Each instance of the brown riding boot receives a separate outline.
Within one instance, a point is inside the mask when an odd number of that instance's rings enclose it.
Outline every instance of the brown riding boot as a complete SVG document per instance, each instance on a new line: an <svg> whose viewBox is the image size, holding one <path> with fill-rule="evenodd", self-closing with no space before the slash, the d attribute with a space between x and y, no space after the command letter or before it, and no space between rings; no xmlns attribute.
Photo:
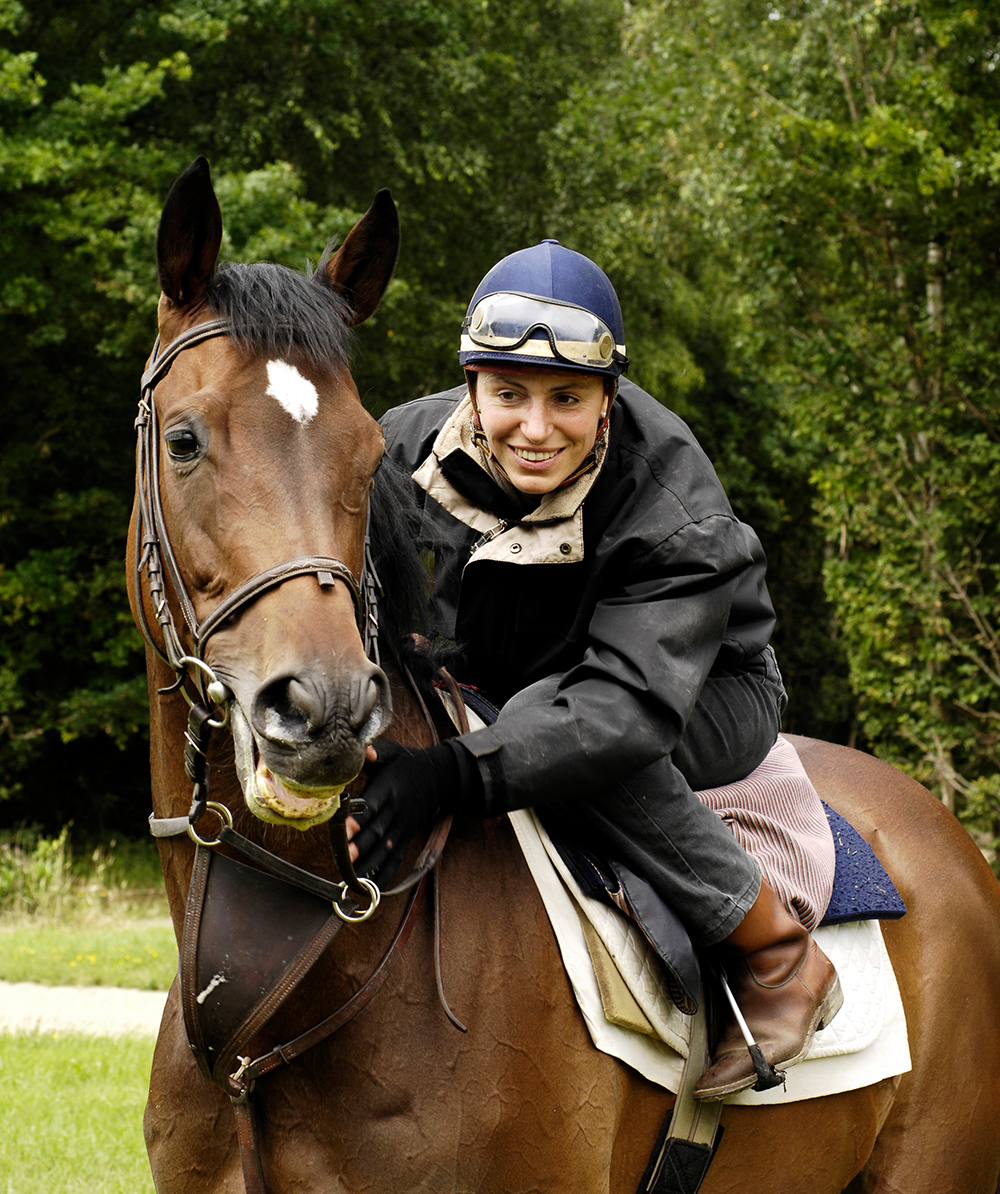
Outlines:
<svg viewBox="0 0 1000 1194"><path fill-rule="evenodd" d="M760 894L740 925L714 949L724 968L735 1000L765 1060L782 1071L804 1059L816 1031L829 1023L844 1002L836 970L803 926L790 915L772 888L762 882ZM703 1074L694 1091L694 1099L715 1100L754 1085L758 1078L743 1034L727 1002L727 1012L710 1068Z"/></svg>

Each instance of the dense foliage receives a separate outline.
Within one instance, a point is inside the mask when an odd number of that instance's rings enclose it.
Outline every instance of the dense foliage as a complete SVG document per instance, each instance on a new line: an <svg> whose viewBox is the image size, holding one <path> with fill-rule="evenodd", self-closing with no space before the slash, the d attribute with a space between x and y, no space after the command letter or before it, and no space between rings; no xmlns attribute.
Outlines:
<svg viewBox="0 0 1000 1194"><path fill-rule="evenodd" d="M722 465L734 496L766 535L784 621L780 634L796 706L814 730L853 714L852 740L865 744L932 786L987 843L997 837L1000 647L997 606L999 410L993 387L1000 364L998 305L1000 282L1000 11L929 0L838 0L827 4L749 0L650 0L630 7L623 54L615 69L567 103L558 132L567 149L593 129L584 149L555 159L563 180L566 225L596 230L608 256L617 256L624 291L646 316L629 330L634 354L660 392L681 392L680 407L710 441L721 421L758 429L755 436L724 435ZM810 586L821 579L826 600L806 604ZM661 334L664 313L675 342ZM825 654L819 636L837 645Z"/></svg>
<svg viewBox="0 0 1000 1194"><path fill-rule="evenodd" d="M605 265L623 297L633 376L689 419L717 462L739 512L761 530L770 559L783 665L793 699L787 728L865 745L911 771L952 803L984 842L997 836L1000 643L996 606L999 406L994 395L1000 279L1000 13L936 0L631 0L302 0L210 0L138 4L0 0L1 373L5 411L0 532L0 820L121 819L138 829L144 804L142 660L123 598L120 560L131 490L131 398L154 321L152 237L168 183L198 152L211 158L227 226L227 256L301 265L349 226L379 186L389 185L402 210L404 253L385 305L360 335L355 375L373 411L454 381L454 332L468 294L494 259L543 235L556 235Z"/></svg>
<svg viewBox="0 0 1000 1194"><path fill-rule="evenodd" d="M0 375L5 417L0 523L0 819L58 825L71 816L139 831L149 799L143 732L146 698L140 647L125 604L121 562L132 489L133 407L139 373L155 327L154 229L169 183L200 152L210 157L226 221L225 256L241 260L277 259L300 268L349 228L380 186L389 185L401 209L406 245L398 274L378 316L360 331L356 377L373 411L457 379L453 342L468 293L495 258L539 236L546 208L546 131L574 80L599 71L617 44L618 9L599 0L467 4L464 0L307 0L294 6L262 0L138 4L104 0L83 6L52 0L0 0L0 197L1 312Z"/></svg>

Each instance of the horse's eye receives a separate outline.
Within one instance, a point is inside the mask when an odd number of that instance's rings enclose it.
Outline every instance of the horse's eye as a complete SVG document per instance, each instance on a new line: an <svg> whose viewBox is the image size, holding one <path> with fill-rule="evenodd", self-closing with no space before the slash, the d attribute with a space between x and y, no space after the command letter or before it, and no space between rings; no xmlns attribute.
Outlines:
<svg viewBox="0 0 1000 1194"><path fill-rule="evenodd" d="M164 437L169 455L174 461L187 462L192 460L199 454L199 441L194 432L185 428L180 428L165 432Z"/></svg>

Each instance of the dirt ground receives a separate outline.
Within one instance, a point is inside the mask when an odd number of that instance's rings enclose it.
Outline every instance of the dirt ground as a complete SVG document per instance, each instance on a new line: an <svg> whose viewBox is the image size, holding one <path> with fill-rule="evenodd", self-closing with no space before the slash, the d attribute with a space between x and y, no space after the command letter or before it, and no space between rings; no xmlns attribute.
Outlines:
<svg viewBox="0 0 1000 1194"><path fill-rule="evenodd" d="M18 983L0 982L0 1032L82 1033L100 1036L117 1036L127 1034L141 1034L153 1036L157 1033L167 993L106 987L52 987L26 982Z"/></svg>

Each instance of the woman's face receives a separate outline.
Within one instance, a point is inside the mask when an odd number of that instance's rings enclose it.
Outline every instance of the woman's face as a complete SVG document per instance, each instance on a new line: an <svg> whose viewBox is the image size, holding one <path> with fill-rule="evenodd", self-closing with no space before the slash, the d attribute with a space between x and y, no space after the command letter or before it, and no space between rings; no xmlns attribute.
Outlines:
<svg viewBox="0 0 1000 1194"><path fill-rule="evenodd" d="M593 448L607 404L603 377L556 370L540 369L532 372L478 373L476 399L482 427L492 451L515 487L524 494L539 495L551 492L573 474Z"/></svg>

